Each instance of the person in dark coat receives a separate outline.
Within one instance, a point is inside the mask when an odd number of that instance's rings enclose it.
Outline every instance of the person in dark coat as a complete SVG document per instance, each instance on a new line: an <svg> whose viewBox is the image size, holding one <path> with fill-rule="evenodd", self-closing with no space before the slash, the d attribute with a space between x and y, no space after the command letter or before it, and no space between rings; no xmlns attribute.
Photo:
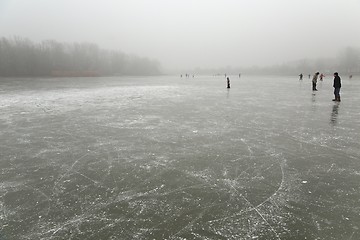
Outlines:
<svg viewBox="0 0 360 240"><path fill-rule="evenodd" d="M336 71L334 74L334 80L333 84L334 90L335 99L333 99L333 101L337 101L339 102L341 101L340 96L341 80L341 79Z"/></svg>
<svg viewBox="0 0 360 240"><path fill-rule="evenodd" d="M228 76L227 79L227 88L230 88L230 80Z"/></svg>

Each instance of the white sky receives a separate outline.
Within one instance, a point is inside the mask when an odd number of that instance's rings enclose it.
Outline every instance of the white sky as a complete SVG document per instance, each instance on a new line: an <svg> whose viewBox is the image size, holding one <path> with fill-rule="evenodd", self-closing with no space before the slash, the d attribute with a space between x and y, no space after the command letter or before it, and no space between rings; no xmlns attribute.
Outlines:
<svg viewBox="0 0 360 240"><path fill-rule="evenodd" d="M175 69L199 67L211 67L269 65L305 58L335 57L340 49L350 46L360 47L360 0L0 0L0 36L4 37L19 36L28 38L36 42L49 39L67 42L93 42L106 49L122 50L126 53L158 59L166 69Z"/></svg>

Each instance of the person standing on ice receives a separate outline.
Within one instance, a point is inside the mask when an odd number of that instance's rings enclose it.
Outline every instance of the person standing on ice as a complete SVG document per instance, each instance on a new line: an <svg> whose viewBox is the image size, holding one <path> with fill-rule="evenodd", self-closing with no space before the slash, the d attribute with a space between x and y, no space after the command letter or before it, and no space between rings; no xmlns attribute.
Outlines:
<svg viewBox="0 0 360 240"><path fill-rule="evenodd" d="M312 82L312 90L314 91L318 91L316 88L317 80L319 73L320 72L316 72L313 77Z"/></svg>
<svg viewBox="0 0 360 240"><path fill-rule="evenodd" d="M227 79L227 88L230 88L230 80L228 76Z"/></svg>
<svg viewBox="0 0 360 240"><path fill-rule="evenodd" d="M303 75L302 72L299 76L299 80L303 80Z"/></svg>
<svg viewBox="0 0 360 240"><path fill-rule="evenodd" d="M339 102L341 101L340 98L340 93L341 83L341 79L336 71L334 74L334 80L333 84L334 90L335 99L331 100L333 101L337 101Z"/></svg>

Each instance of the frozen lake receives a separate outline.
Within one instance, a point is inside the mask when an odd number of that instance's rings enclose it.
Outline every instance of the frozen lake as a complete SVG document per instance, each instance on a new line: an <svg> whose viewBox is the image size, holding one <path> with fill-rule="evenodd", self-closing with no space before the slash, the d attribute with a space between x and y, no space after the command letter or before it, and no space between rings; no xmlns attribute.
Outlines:
<svg viewBox="0 0 360 240"><path fill-rule="evenodd" d="M176 76L133 78L120 77L102 78L14 79L0 78L0 239L94 239L326 239L360 239L360 78L343 79L342 103L333 103L332 77L328 76L318 84L318 92L312 93L310 78L299 82L298 77L258 77L245 75L240 78L230 75L232 88L227 90L225 77L207 77L181 78Z"/></svg>

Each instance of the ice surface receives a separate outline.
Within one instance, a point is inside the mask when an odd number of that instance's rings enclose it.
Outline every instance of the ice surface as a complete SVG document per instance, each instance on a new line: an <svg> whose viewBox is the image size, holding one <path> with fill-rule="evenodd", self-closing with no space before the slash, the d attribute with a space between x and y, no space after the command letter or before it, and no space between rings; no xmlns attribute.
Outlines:
<svg viewBox="0 0 360 240"><path fill-rule="evenodd" d="M221 77L197 77L188 79L177 77L119 78L0 79L0 224L0 239L360 239L360 126L360 79L343 80L342 103L332 102L333 94L331 77L319 83L318 92L312 93L310 80L298 81L298 77L259 77L242 75L240 79L230 75L232 89L226 89L226 79Z"/></svg>

